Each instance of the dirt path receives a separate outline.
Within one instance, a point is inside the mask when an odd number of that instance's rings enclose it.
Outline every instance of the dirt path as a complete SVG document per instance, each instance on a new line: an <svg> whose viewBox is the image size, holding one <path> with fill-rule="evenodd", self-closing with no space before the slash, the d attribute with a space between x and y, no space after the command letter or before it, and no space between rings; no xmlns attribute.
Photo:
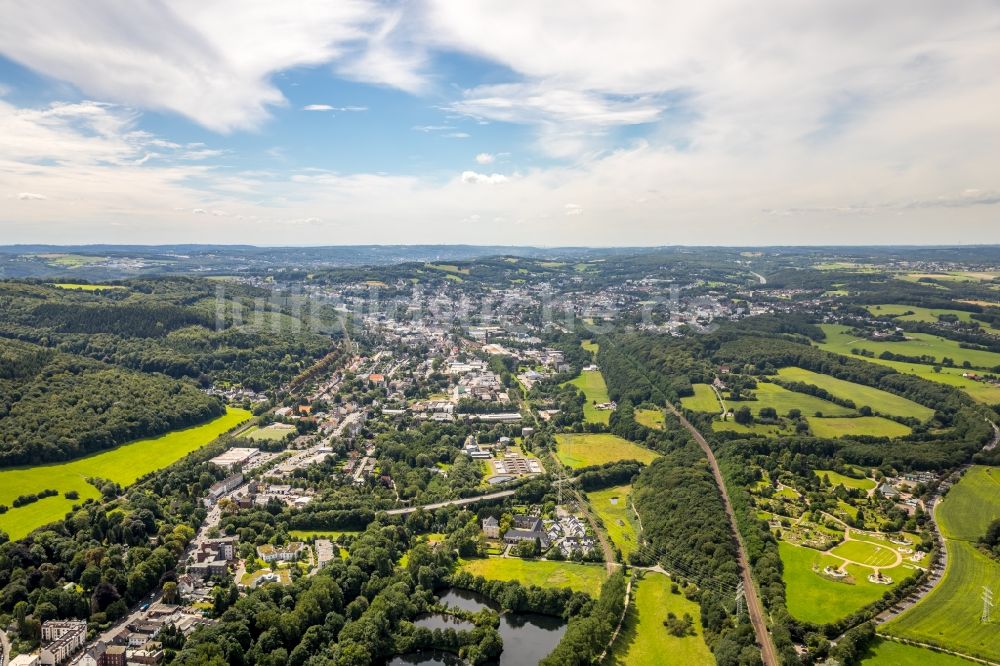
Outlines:
<svg viewBox="0 0 1000 666"><path fill-rule="evenodd" d="M737 526L734 511L725 486L724 480L713 451L704 437L673 405L668 403L667 407L679 420L703 450L708 460L724 503L731 529L737 541L740 568L750 620L757 639L765 666L778 666L779 662L774 644L768 630L764 610L753 579L745 546Z"/></svg>

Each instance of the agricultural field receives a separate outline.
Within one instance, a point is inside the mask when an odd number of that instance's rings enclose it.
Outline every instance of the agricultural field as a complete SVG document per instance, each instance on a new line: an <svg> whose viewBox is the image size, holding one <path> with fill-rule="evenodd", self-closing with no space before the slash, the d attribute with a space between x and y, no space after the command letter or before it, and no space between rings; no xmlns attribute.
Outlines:
<svg viewBox="0 0 1000 666"><path fill-rule="evenodd" d="M14 540L22 538L36 528L62 518L73 506L89 498L99 499L100 492L85 480L89 477L101 477L126 487L148 473L167 466L200 448L249 418L250 411L228 407L227 413L205 424L171 432L157 437L138 440L113 449L68 462L0 470L0 504L11 506L16 497L26 494L36 494L45 489L55 489L60 495L46 498L19 508L12 508L0 517L0 528ZM63 495L69 491L79 492L79 500L69 500Z"/></svg>
<svg viewBox="0 0 1000 666"><path fill-rule="evenodd" d="M824 389L836 397L853 400L858 407L867 405L877 412L902 417L914 417L922 421L933 417L933 410L902 397L879 389L839 379L826 375L795 367L779 369L778 374L783 379L811 384Z"/></svg>
<svg viewBox="0 0 1000 666"><path fill-rule="evenodd" d="M855 488L863 490L869 490L875 488L876 482L872 479L867 478L859 479L840 474L831 470L814 469L814 473L821 478L825 477L829 479L832 488L842 484L845 488Z"/></svg>
<svg viewBox="0 0 1000 666"><path fill-rule="evenodd" d="M788 609L792 616L800 620L820 624L836 621L881 598L886 591L897 585L904 578L914 574L916 570L905 565L881 570L882 574L893 578L893 585L871 584L867 579L873 570L864 566L849 564L845 567L851 578L852 582L844 582L830 579L818 573L828 566L836 568L843 564L842 560L834 556L814 549L779 541L779 551L784 568Z"/></svg>
<svg viewBox="0 0 1000 666"><path fill-rule="evenodd" d="M614 544L618 547L626 561L628 557L637 547L638 541L634 519L634 515L629 507L629 495L631 491L631 485L624 485L586 493L593 509L601 519L608 534Z"/></svg>
<svg viewBox="0 0 1000 666"><path fill-rule="evenodd" d="M947 309L934 309L922 307L896 304L867 305L868 312L878 316L888 316L897 315L896 319L900 321L918 321L934 323L939 320L939 315L953 315L963 322L972 322L971 313L966 311Z"/></svg>
<svg viewBox="0 0 1000 666"><path fill-rule="evenodd" d="M658 409L636 409L634 413L636 422L646 427L653 429L662 429L665 423L663 411Z"/></svg>
<svg viewBox="0 0 1000 666"><path fill-rule="evenodd" d="M761 409L770 407L775 409L780 416L786 416L791 409L798 409L804 417L820 412L825 416L841 416L854 414L855 410L803 393L788 390L776 384L765 382L759 382L754 392L758 400L750 401L728 402L730 409L734 410L741 406L748 406L755 415L759 415Z"/></svg>
<svg viewBox="0 0 1000 666"><path fill-rule="evenodd" d="M911 339L904 341L874 341L853 336L847 326L824 323L821 327L826 335L826 340L819 344L820 348L844 355L853 356L851 349L862 349L873 352L877 356L885 351L908 356L930 355L939 361L946 357L953 359L956 365L961 365L967 360L973 368L989 369L1000 365L1000 354L976 349L964 349L955 341L929 334L908 332L906 336ZM872 362L877 359L864 359Z"/></svg>
<svg viewBox="0 0 1000 666"><path fill-rule="evenodd" d="M892 361L874 358L865 358L866 361L890 367L901 373L915 375L927 380L949 385L962 390L974 400L989 405L1000 404L1000 386L964 377L961 375L969 371L962 368L953 368L906 362ZM934 367L940 367L940 371L935 371Z"/></svg>
<svg viewBox="0 0 1000 666"><path fill-rule="evenodd" d="M885 418L876 416L862 417L825 418L810 417L806 419L814 435L818 437L831 438L858 435L864 435L895 438L905 436L911 432L911 428L907 426Z"/></svg>
<svg viewBox="0 0 1000 666"><path fill-rule="evenodd" d="M67 290L88 291L111 290L118 290L125 289L125 287L117 285L84 284L76 283L52 283L51 286L61 289Z"/></svg>
<svg viewBox="0 0 1000 666"><path fill-rule="evenodd" d="M460 561L460 566L471 574L482 576L488 579L505 581L518 579L522 584L551 588L569 587L574 590L586 592L597 598L600 588L606 576L605 566L598 564L584 564L543 560L528 560L515 558L490 557Z"/></svg>
<svg viewBox="0 0 1000 666"><path fill-rule="evenodd" d="M618 638L605 664L613 666L654 666L666 663L672 663L696 666L714 664L715 660L705 643L699 619L700 610L698 604L670 591L671 580L660 574L650 574L633 584L634 603L630 607ZM663 627L663 622L671 612L680 618L687 612L694 620L694 634L683 637L674 636Z"/></svg>
<svg viewBox="0 0 1000 666"><path fill-rule="evenodd" d="M571 434L556 434L557 450L556 454L561 463L574 469L594 465L600 465L621 460L635 460L648 464L657 458L659 454L612 434Z"/></svg>
<svg viewBox="0 0 1000 666"><path fill-rule="evenodd" d="M597 410L594 403L605 403L609 401L608 391L602 374L598 371L591 370L581 372L581 374L567 383L577 387L585 394L586 400L583 406L584 415L586 422L608 424L611 412L607 410Z"/></svg>
<svg viewBox="0 0 1000 666"><path fill-rule="evenodd" d="M956 656L931 650L926 648L908 645L891 640L879 638L870 647L860 662L864 666L971 666L976 663Z"/></svg>
<svg viewBox="0 0 1000 666"><path fill-rule="evenodd" d="M974 543L985 531L990 521L1000 516L1000 469L978 466L970 469L959 483L954 486L935 509L940 529L947 542L948 558L944 576L937 586L913 608L883 626L888 634L937 645L963 653L996 661L1000 659L1000 623L996 618L989 624L980 623L980 606L977 602L985 584L1000 590L1000 564L977 549Z"/></svg>
<svg viewBox="0 0 1000 666"><path fill-rule="evenodd" d="M953 272L935 273L909 273L898 275L897 278L906 281L917 282L923 279L929 279L947 282L971 282L990 281L996 278L999 274L991 272L961 271L951 271Z"/></svg>
<svg viewBox="0 0 1000 666"><path fill-rule="evenodd" d="M715 413L721 412L721 407L718 399L714 391L710 385L706 384L693 384L694 396L681 397L681 403L683 407L689 410L698 412Z"/></svg>
<svg viewBox="0 0 1000 666"><path fill-rule="evenodd" d="M779 425L775 424L767 424L755 423L748 425L738 424L731 420L727 421L721 421L717 420L712 422L712 430L718 432L735 432L743 434L755 434L770 437L792 434L793 429L784 424Z"/></svg>

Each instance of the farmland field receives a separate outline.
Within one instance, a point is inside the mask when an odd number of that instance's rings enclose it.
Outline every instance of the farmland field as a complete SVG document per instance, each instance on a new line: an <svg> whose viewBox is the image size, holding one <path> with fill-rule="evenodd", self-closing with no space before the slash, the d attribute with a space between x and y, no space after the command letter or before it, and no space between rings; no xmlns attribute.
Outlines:
<svg viewBox="0 0 1000 666"><path fill-rule="evenodd" d="M229 407L226 414L204 424L168 433L157 437L138 440L113 449L68 462L0 470L0 503L10 506L17 496L47 489L57 490L60 495L46 498L20 508L11 508L7 513L0 515L0 529L8 533L12 540L22 538L37 527L62 518L76 504L82 503L85 499L101 497L99 491L86 481L86 477L101 477L125 486L132 484L143 475L169 465L188 454L195 451L250 417L250 411ZM79 499L71 501L62 495L68 491L78 491Z"/></svg>
<svg viewBox="0 0 1000 666"><path fill-rule="evenodd" d="M621 551L626 560L629 554L637 548L637 536L635 527L633 523L634 516L630 510L628 497L631 492L631 485L624 485L587 493L592 507L600 517L611 540Z"/></svg>
<svg viewBox="0 0 1000 666"><path fill-rule="evenodd" d="M945 357L952 358L957 366L967 361L975 368L989 369L1000 365L1000 354L993 352L961 348L958 342L930 334L907 332L906 336L913 339L904 341L876 341L861 339L851 335L849 326L824 324L821 327L826 335L826 340L819 345L822 349L846 355L852 355L851 350L856 348L870 351L878 355L885 351L908 356L916 356L927 355L935 357L939 362Z"/></svg>
<svg viewBox="0 0 1000 666"><path fill-rule="evenodd" d="M856 488L864 490L868 490L875 487L875 480L867 478L858 479L840 474L831 470L816 469L815 474L821 478L826 476L829 480L833 488L839 484L847 488Z"/></svg>
<svg viewBox="0 0 1000 666"><path fill-rule="evenodd" d="M922 421L933 417L933 410L902 397L879 389L839 379L826 375L795 367L779 369L778 374L783 379L811 384L824 389L836 397L853 400L859 408L866 405L881 413L905 417L914 417Z"/></svg>
<svg viewBox="0 0 1000 666"><path fill-rule="evenodd" d="M980 606L977 602L983 585L989 585L995 590L1000 589L1000 564L977 549L973 542L983 534L989 522L1000 515L1000 469L977 466L970 469L962 479L937 506L936 513L941 531L947 541L948 559L944 576L937 586L913 608L884 625L885 633L941 646L964 653L993 660L1000 660L1000 625L995 621L987 625L979 622Z"/></svg>
<svg viewBox="0 0 1000 666"><path fill-rule="evenodd" d="M794 431L789 428L777 425L754 423L748 426L736 423L733 421L721 421L717 420L712 422L712 429L717 432L735 432L743 434L748 434L752 433L765 436L772 437L784 434L789 434Z"/></svg>
<svg viewBox="0 0 1000 666"><path fill-rule="evenodd" d="M658 409L654 410L650 409L635 409L635 421L646 427L654 429L662 429L664 426L664 415L662 411Z"/></svg>
<svg viewBox="0 0 1000 666"><path fill-rule="evenodd" d="M714 664L715 660L704 641L699 618L700 611L697 603L686 599L683 594L673 594L670 590L671 579L660 574L650 574L633 585L634 603L629 609L620 634L605 663L614 666L654 666L666 663L672 663L696 666ZM663 623L670 611L680 618L687 612L694 620L695 634L683 637L674 636L664 628Z"/></svg>
<svg viewBox="0 0 1000 666"><path fill-rule="evenodd" d="M976 663L953 655L938 652L925 648L903 644L898 642L886 639L877 639L873 644L860 662L864 666L970 666Z"/></svg>
<svg viewBox="0 0 1000 666"><path fill-rule="evenodd" d="M125 287L116 285L85 284L75 283L52 283L51 286L62 289L69 290L87 291L110 290L116 290L125 289Z"/></svg>
<svg viewBox="0 0 1000 666"><path fill-rule="evenodd" d="M883 574L893 577L894 582L892 586L869 583L866 577L873 571L869 568L850 564L845 567L854 579L854 584L831 580L813 570L814 564L820 570L829 565L837 568L843 561L823 552L779 541L779 551L784 567L784 578L787 588L787 602L789 611L793 617L803 621L818 623L826 623L836 621L881 598L883 594L916 571L902 566L882 570Z"/></svg>
<svg viewBox="0 0 1000 666"><path fill-rule="evenodd" d="M748 406L754 414L758 415L762 408L773 407L781 417L787 415L790 409L799 409L803 416L808 416L820 412L825 416L838 416L854 414L855 410L803 393L788 390L776 384L764 382L760 382L754 391L758 400L742 402L730 402L729 407L734 410L743 405Z"/></svg>
<svg viewBox="0 0 1000 666"><path fill-rule="evenodd" d="M635 460L648 464L659 456L656 452L639 446L618 436L609 434L556 434L556 441L558 446L556 455L563 464L573 468L578 468L593 465L599 465L620 460Z"/></svg>
<svg viewBox="0 0 1000 666"><path fill-rule="evenodd" d="M583 408L585 420L588 422L608 424L611 412L607 410L599 410L595 408L594 403L603 403L609 401L608 391L602 374L598 371L582 371L581 374L567 383L575 386L584 392L586 399Z"/></svg>
<svg viewBox="0 0 1000 666"><path fill-rule="evenodd" d="M721 407L718 399L712 387L707 384L693 384L694 396L681 397L681 403L683 407L692 411L712 413L717 413L721 412Z"/></svg>
<svg viewBox="0 0 1000 666"><path fill-rule="evenodd" d="M472 574L482 576L488 579L505 581L518 580L523 584L551 588L569 587L575 590L589 593L596 598L607 573L604 566L542 560L527 560L516 558L504 558L494 557L460 561L461 568Z"/></svg>
<svg viewBox="0 0 1000 666"><path fill-rule="evenodd" d="M895 318L902 321L938 322L938 315L955 315L960 321L971 322L971 312L947 309L934 309L916 306L894 304L868 305L867 310L876 316L887 315L900 315ZM903 314L908 312L912 314Z"/></svg>
<svg viewBox="0 0 1000 666"><path fill-rule="evenodd" d="M862 417L824 418L807 417L810 428L816 437L833 438L855 435L865 435L885 437L900 437L909 434L912 430L907 426L878 416Z"/></svg>

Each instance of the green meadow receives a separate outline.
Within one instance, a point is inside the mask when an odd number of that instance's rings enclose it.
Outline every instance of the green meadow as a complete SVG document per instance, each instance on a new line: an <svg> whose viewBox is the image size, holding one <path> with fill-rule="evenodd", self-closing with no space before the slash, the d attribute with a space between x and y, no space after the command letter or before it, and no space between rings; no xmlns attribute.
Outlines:
<svg viewBox="0 0 1000 666"><path fill-rule="evenodd" d="M693 384L694 396L681 397L681 403L684 408L693 411L711 413L717 413L721 412L721 406L717 397L712 387L707 384Z"/></svg>
<svg viewBox="0 0 1000 666"><path fill-rule="evenodd" d="M659 457L657 453L615 435L602 433L596 434L569 433L556 435L557 449L556 455L563 464L573 468L578 468L623 460L636 460L647 464Z"/></svg>
<svg viewBox="0 0 1000 666"><path fill-rule="evenodd" d="M859 479L840 474L831 470L816 469L814 472L819 478L827 477L831 483L831 487L835 487L842 484L845 488L855 488L868 491L876 486L875 480L867 478Z"/></svg>
<svg viewBox="0 0 1000 666"><path fill-rule="evenodd" d="M580 389L587 396L583 408L586 422L609 424L611 411L607 410L597 410L593 403L605 403L609 401L608 393L604 378L600 371L582 371L577 377L567 383Z"/></svg>
<svg viewBox="0 0 1000 666"><path fill-rule="evenodd" d="M629 496L632 489L631 485L623 485L587 493L591 506L601 519L608 534L614 544L618 547L626 561L628 557L637 547L637 535L634 523L634 517L629 507Z"/></svg>
<svg viewBox="0 0 1000 666"><path fill-rule="evenodd" d="M933 410L902 397L879 389L839 379L826 375L795 367L779 369L778 374L783 379L811 384L824 389L836 397L853 400L859 408L866 405L877 412L895 416L914 417L922 421L933 417Z"/></svg>
<svg viewBox="0 0 1000 666"><path fill-rule="evenodd" d="M86 481L86 477L101 477L127 487L145 474L169 465L202 447L250 417L250 411L229 407L226 414L204 424L172 432L156 437L138 440L113 449L68 462L0 470L0 503L12 507L4 514L0 515L0 528L14 540L22 538L38 527L60 519L76 505L89 498L100 498L100 492ZM45 489L55 489L60 495L46 498L20 508L13 508L12 502L18 495L35 494ZM70 500L63 496L68 491L77 491L80 499Z"/></svg>
<svg viewBox="0 0 1000 666"><path fill-rule="evenodd" d="M116 285L85 284L75 283L52 283L51 286L61 289L69 290L88 291L111 290L116 290L125 289L125 287Z"/></svg>
<svg viewBox="0 0 1000 666"><path fill-rule="evenodd" d="M871 416L863 417L824 418L806 417L814 436L828 438L863 435L894 438L908 435L911 431L910 427L882 417Z"/></svg>
<svg viewBox="0 0 1000 666"><path fill-rule="evenodd" d="M474 575L482 576L487 579L504 581L517 580L523 584L549 588L568 587L577 591L587 592L596 598L599 594L601 586L606 576L606 568L602 565L513 558L488 557L460 561L461 568Z"/></svg>
<svg viewBox="0 0 1000 666"><path fill-rule="evenodd" d="M662 429L665 424L665 420L663 411L658 409L636 409L634 415L635 421L646 427L653 429Z"/></svg>
<svg viewBox="0 0 1000 666"><path fill-rule="evenodd" d="M933 356L939 363L945 357L951 358L959 366L968 361L973 368L989 369L1000 365L1000 354L994 352L962 348L958 342L929 334L907 332L906 336L913 339L902 341L876 341L855 337L850 334L850 328L842 325L826 324L821 326L826 336L826 340L819 344L821 348L845 355L851 355L851 349L862 349L873 352L877 356L885 351L897 354L916 357L923 355Z"/></svg>
<svg viewBox="0 0 1000 666"><path fill-rule="evenodd" d="M754 392L758 400L741 402L729 402L729 408L735 411L740 406L748 406L754 414L758 415L761 409L770 407L775 409L780 416L785 416L792 409L798 409L804 417L820 412L825 416L838 416L854 414L855 410L803 393L788 390L776 384L764 382L759 382Z"/></svg>
<svg viewBox="0 0 1000 666"><path fill-rule="evenodd" d="M889 639L878 638L869 648L859 663L863 666L971 666L976 663L950 654L938 652L925 648L903 644Z"/></svg>
<svg viewBox="0 0 1000 666"><path fill-rule="evenodd" d="M938 321L940 315L954 315L962 322L972 322L971 313L966 311L947 309L934 309L922 307L896 304L867 305L868 311L877 316L883 315L888 316L896 315L896 319L903 321L918 321L934 323Z"/></svg>

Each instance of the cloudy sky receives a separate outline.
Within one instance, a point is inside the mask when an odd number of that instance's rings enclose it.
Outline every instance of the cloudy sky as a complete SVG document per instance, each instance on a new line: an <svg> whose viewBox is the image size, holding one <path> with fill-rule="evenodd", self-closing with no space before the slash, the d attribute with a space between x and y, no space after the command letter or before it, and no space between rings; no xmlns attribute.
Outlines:
<svg viewBox="0 0 1000 666"><path fill-rule="evenodd" d="M662 0L436 0L390 1L0 0L0 243L217 242L266 244L473 243L568 245L907 243L1000 243L1000 4L995 0L686 1Z"/></svg>

